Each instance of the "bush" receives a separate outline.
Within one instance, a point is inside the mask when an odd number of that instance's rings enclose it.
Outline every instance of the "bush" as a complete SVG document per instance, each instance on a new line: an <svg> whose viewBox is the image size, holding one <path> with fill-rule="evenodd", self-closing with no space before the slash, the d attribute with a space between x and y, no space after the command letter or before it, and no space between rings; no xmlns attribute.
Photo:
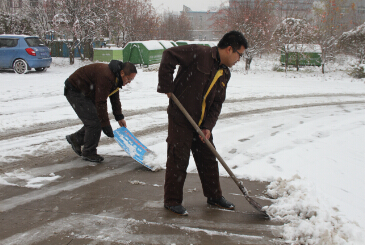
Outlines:
<svg viewBox="0 0 365 245"><path fill-rule="evenodd" d="M365 78L365 65L363 64L355 66L353 66L353 67L349 72L348 74L352 77L357 78Z"/></svg>
<svg viewBox="0 0 365 245"><path fill-rule="evenodd" d="M272 69L274 71L280 72L284 72L285 70L281 65L277 64L276 63Z"/></svg>

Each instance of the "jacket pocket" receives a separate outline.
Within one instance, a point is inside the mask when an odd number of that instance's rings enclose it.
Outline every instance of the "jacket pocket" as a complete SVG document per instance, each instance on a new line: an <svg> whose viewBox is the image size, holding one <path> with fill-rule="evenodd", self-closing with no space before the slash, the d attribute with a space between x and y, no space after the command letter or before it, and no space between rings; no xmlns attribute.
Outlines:
<svg viewBox="0 0 365 245"><path fill-rule="evenodd" d="M209 63L207 62L198 62L197 65L197 70L201 72L206 75L209 75L211 72L211 66L210 68L207 64Z"/></svg>

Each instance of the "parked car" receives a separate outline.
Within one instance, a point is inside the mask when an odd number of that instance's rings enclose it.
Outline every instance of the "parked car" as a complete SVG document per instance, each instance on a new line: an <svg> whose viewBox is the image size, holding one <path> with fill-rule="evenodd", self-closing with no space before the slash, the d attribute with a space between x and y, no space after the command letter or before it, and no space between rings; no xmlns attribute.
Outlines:
<svg viewBox="0 0 365 245"><path fill-rule="evenodd" d="M27 72L33 68L37 71L46 71L47 68L51 66L52 60L49 49L43 44L39 38L35 36L19 35L0 35L0 69L13 69L17 74L22 74Z"/></svg>

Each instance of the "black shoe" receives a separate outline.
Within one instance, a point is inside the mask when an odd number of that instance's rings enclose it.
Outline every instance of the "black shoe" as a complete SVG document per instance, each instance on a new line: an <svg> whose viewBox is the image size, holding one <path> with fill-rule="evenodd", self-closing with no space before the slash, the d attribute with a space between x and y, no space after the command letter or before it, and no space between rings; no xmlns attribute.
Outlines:
<svg viewBox="0 0 365 245"><path fill-rule="evenodd" d="M174 213L179 214L177 215L187 216L188 214L187 210L181 205L175 206L170 206L164 205L165 208L173 212Z"/></svg>
<svg viewBox="0 0 365 245"><path fill-rule="evenodd" d="M96 154L93 155L83 156L83 160L94 162L101 162L105 159L101 156Z"/></svg>
<svg viewBox="0 0 365 245"><path fill-rule="evenodd" d="M221 198L215 199L211 198L207 198L207 203L213 205L220 207L220 208L232 210L235 208L235 205L228 201L222 196Z"/></svg>
<svg viewBox="0 0 365 245"><path fill-rule="evenodd" d="M76 154L80 156L82 155L81 146L82 145L77 144L75 139L71 136L73 135L67 135L66 137L66 141L67 140L70 145L71 143L72 148Z"/></svg>

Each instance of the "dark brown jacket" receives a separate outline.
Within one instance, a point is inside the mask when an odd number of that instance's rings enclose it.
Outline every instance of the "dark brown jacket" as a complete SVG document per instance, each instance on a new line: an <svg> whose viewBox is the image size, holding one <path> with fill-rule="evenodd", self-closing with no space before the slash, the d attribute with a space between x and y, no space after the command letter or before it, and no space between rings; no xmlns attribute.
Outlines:
<svg viewBox="0 0 365 245"><path fill-rule="evenodd" d="M109 117L108 116L107 101L108 95L118 88L116 82L116 78L115 76L108 66L108 64L98 63L87 65L76 70L67 80L77 89L88 98L92 100L96 106L98 117L100 121L102 127L110 125ZM110 102L112 106L112 110L114 115L117 120L123 119L122 110L119 96L119 92L115 92L110 98Z"/></svg>
<svg viewBox="0 0 365 245"><path fill-rule="evenodd" d="M157 91L161 93L166 93L173 92L185 108L197 124L202 116L202 102L205 95L219 68L219 60L217 47L211 47L196 45L185 45L170 48L164 51L159 70L159 82ZM206 128L212 131L216 123L226 96L226 92L227 84L230 78L230 70L225 66L223 75L218 80L210 92L206 100L206 108L201 128ZM170 98L168 110L169 115L175 121L189 124L185 117ZM178 65L180 65L176 78L173 80L174 69Z"/></svg>

